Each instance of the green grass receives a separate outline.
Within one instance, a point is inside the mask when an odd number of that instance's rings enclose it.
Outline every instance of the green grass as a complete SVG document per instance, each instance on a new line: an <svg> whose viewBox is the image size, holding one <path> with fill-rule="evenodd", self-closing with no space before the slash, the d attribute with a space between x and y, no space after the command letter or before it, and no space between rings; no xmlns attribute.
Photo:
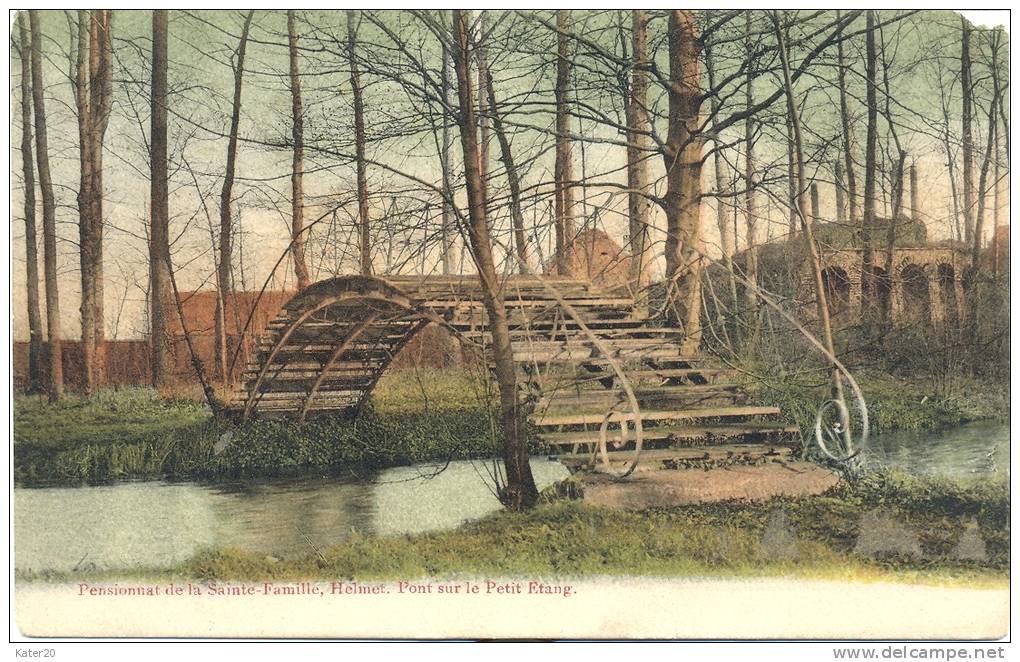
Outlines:
<svg viewBox="0 0 1020 662"><path fill-rule="evenodd" d="M764 503L717 503L629 512L590 506L578 501L552 501L525 513L501 512L455 530L428 534L375 537L353 535L342 544L305 557L281 559L235 549L211 550L169 570L90 574L91 579L146 575L180 577L203 580L392 579L462 576L588 577L602 575L698 576L787 576L865 581L885 580L1003 587L1009 580L1009 495L1006 481L964 483L912 478L896 473L871 475L867 480L841 485L818 497L776 498ZM923 557L885 555L875 558L853 553L863 513L877 509L891 514L918 534ZM762 541L770 521L781 510L796 538L794 555L778 554ZM987 559L977 561L960 560L951 554L969 521L976 521L986 545ZM55 574L21 576L25 579L64 581L83 576Z"/></svg>
<svg viewBox="0 0 1020 662"><path fill-rule="evenodd" d="M921 381L864 371L854 373L868 407L871 431L875 433L894 430L935 430L944 429L980 420L1007 420L1009 415L1009 385L980 380L961 380L953 396L943 396ZM777 377L768 380L756 393L756 400L761 403L780 406L787 417L805 430L813 428L816 410L828 397L828 383L815 372L813 380Z"/></svg>
<svg viewBox="0 0 1020 662"><path fill-rule="evenodd" d="M101 392L89 398L72 394L53 405L38 397L16 397L14 411L14 478L19 485L65 485L92 484L127 478L253 478L356 467L378 467L491 456L496 451L499 429L490 384L468 371L403 370L389 374L380 381L363 415L355 421L326 417L301 424L279 420L260 420L234 428L214 420L208 408L191 400L161 400L152 389L130 389ZM227 430L233 434L224 453L214 455L213 446Z"/></svg>
<svg viewBox="0 0 1020 662"><path fill-rule="evenodd" d="M70 393L57 404L50 404L44 396L16 396L14 411L15 442L60 449L81 445L96 445L113 444L166 434L201 426L209 420L210 412L204 405L191 401L160 398L154 390L146 388L124 388L126 389L101 391L90 397Z"/></svg>

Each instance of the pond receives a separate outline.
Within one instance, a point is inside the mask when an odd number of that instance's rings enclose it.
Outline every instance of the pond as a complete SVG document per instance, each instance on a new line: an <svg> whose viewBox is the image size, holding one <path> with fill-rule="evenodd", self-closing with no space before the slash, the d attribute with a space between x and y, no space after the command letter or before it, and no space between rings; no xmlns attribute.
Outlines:
<svg viewBox="0 0 1020 662"><path fill-rule="evenodd" d="M354 532L367 535L415 533L448 529L497 511L501 506L492 491L491 462L480 461L392 468L368 477L325 477L214 484L152 482L131 482L95 487L14 489L15 569L21 572L162 568L185 561L205 549L236 548L282 558L306 555L338 543ZM864 455L866 467L891 466L913 473L945 475L955 477L1009 472L1009 425L969 425L939 433L889 433L873 437ZM534 457L532 467L539 490L567 476L567 470L557 462Z"/></svg>
<svg viewBox="0 0 1020 662"><path fill-rule="evenodd" d="M492 489L492 462L459 461L441 465L420 465L388 469L369 477L325 477L208 484L142 481L95 487L14 489L15 569L24 572L168 567L186 560L205 549L237 548L279 557L303 556L339 543L353 532L369 535L416 533L452 528L496 511L501 507ZM539 490L567 476L569 472L559 463L535 457L531 466Z"/></svg>
<svg viewBox="0 0 1020 662"><path fill-rule="evenodd" d="M915 474L947 476L953 478L965 478L969 476L1000 473L1009 476L1010 449L1009 444L1009 425L1005 423L978 423L953 428L935 433L927 431L892 431L872 436L863 454L864 466L871 468L888 467Z"/></svg>

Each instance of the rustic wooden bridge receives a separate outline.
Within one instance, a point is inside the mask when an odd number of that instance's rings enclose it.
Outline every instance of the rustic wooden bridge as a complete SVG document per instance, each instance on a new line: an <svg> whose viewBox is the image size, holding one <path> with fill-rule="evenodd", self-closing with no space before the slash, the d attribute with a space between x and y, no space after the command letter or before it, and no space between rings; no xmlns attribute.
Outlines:
<svg viewBox="0 0 1020 662"><path fill-rule="evenodd" d="M789 456L795 451L797 428L781 422L779 407L750 405L750 393L740 374L705 357L684 355L681 350L682 331L639 313L632 297L614 294L581 280L519 276L506 280L504 292L516 361L530 421L542 442L568 466L592 465L600 437L609 436L609 451L602 454L602 462L625 464L633 453L635 416L627 403L619 370L621 366L638 403L644 446L642 464L653 467L752 463ZM239 419L274 416L300 419L324 413L356 416L395 356L416 333L429 324L440 324L482 353L491 342L478 280L474 277L377 277L347 276L316 283L291 298L258 341L227 411Z"/></svg>

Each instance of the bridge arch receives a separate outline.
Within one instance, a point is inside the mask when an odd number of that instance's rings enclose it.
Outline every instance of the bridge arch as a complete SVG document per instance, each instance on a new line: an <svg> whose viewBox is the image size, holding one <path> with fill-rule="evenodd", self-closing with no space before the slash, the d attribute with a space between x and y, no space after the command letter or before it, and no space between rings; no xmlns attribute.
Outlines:
<svg viewBox="0 0 1020 662"><path fill-rule="evenodd" d="M908 326L925 325L930 324L932 313L930 295L931 284L927 266L911 262L907 262L901 265L899 276L902 288L903 314L904 321Z"/></svg>
<svg viewBox="0 0 1020 662"><path fill-rule="evenodd" d="M485 310L477 277L342 276L315 283L291 298L256 343L251 357L227 411L229 417L247 419L263 412L295 416L302 421L312 411L359 412L373 388L400 350L429 324L441 324L462 344L480 351L489 340ZM594 350L571 343L534 342L537 336L529 331L533 327L554 331L565 323L559 301L547 292L545 284L551 282L559 294L573 306L603 323L631 317L634 300L606 293L586 282L572 279L518 276L506 281L504 294L511 331L529 338L519 359L555 360L562 347L583 354Z"/></svg>
<svg viewBox="0 0 1020 662"><path fill-rule="evenodd" d="M361 409L369 393L401 348L430 323L447 323L442 312L426 306L402 289L380 278L365 276L344 276L321 281L310 286L288 301L257 345L253 362L246 371L242 398L235 399L234 408L244 418L249 418L258 410L281 410L296 413L302 421L312 409Z"/></svg>

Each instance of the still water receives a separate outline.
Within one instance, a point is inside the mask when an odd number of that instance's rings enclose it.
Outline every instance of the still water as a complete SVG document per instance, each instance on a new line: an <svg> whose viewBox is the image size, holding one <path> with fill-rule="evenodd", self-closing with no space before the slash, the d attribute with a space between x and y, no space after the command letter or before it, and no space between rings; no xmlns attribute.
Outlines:
<svg viewBox="0 0 1020 662"><path fill-rule="evenodd" d="M491 489L490 462L453 462L446 466L421 465L384 470L369 478L304 478L237 484L129 482L104 487L19 489L14 490L15 568L25 572L167 567L179 563L206 549L237 548L282 558L303 556L341 541L353 532L376 535L424 532L452 528L501 508ZM971 425L939 433L893 433L873 436L864 455L866 466L889 466L915 473L956 477L1009 472L1009 429L1001 425ZM567 471L560 463L534 458L531 465L539 490L566 476Z"/></svg>
<svg viewBox="0 0 1020 662"><path fill-rule="evenodd" d="M384 470L369 478L336 477L271 480L234 484L169 483L156 481L130 482L96 487L14 489L15 569L24 572L166 567L177 564L205 549L237 548L282 558L306 555L338 543L353 532L378 535L423 532L452 528L501 509L492 489L491 462L463 461L440 465L421 465ZM569 475L561 463L535 458L531 467L539 490Z"/></svg>
<svg viewBox="0 0 1020 662"><path fill-rule="evenodd" d="M1000 423L992 424L978 423L936 432L895 431L872 436L863 454L865 467L885 467L899 469L913 474L945 476L955 478L993 474L1009 475L1010 448L1009 443L1009 425Z"/></svg>

